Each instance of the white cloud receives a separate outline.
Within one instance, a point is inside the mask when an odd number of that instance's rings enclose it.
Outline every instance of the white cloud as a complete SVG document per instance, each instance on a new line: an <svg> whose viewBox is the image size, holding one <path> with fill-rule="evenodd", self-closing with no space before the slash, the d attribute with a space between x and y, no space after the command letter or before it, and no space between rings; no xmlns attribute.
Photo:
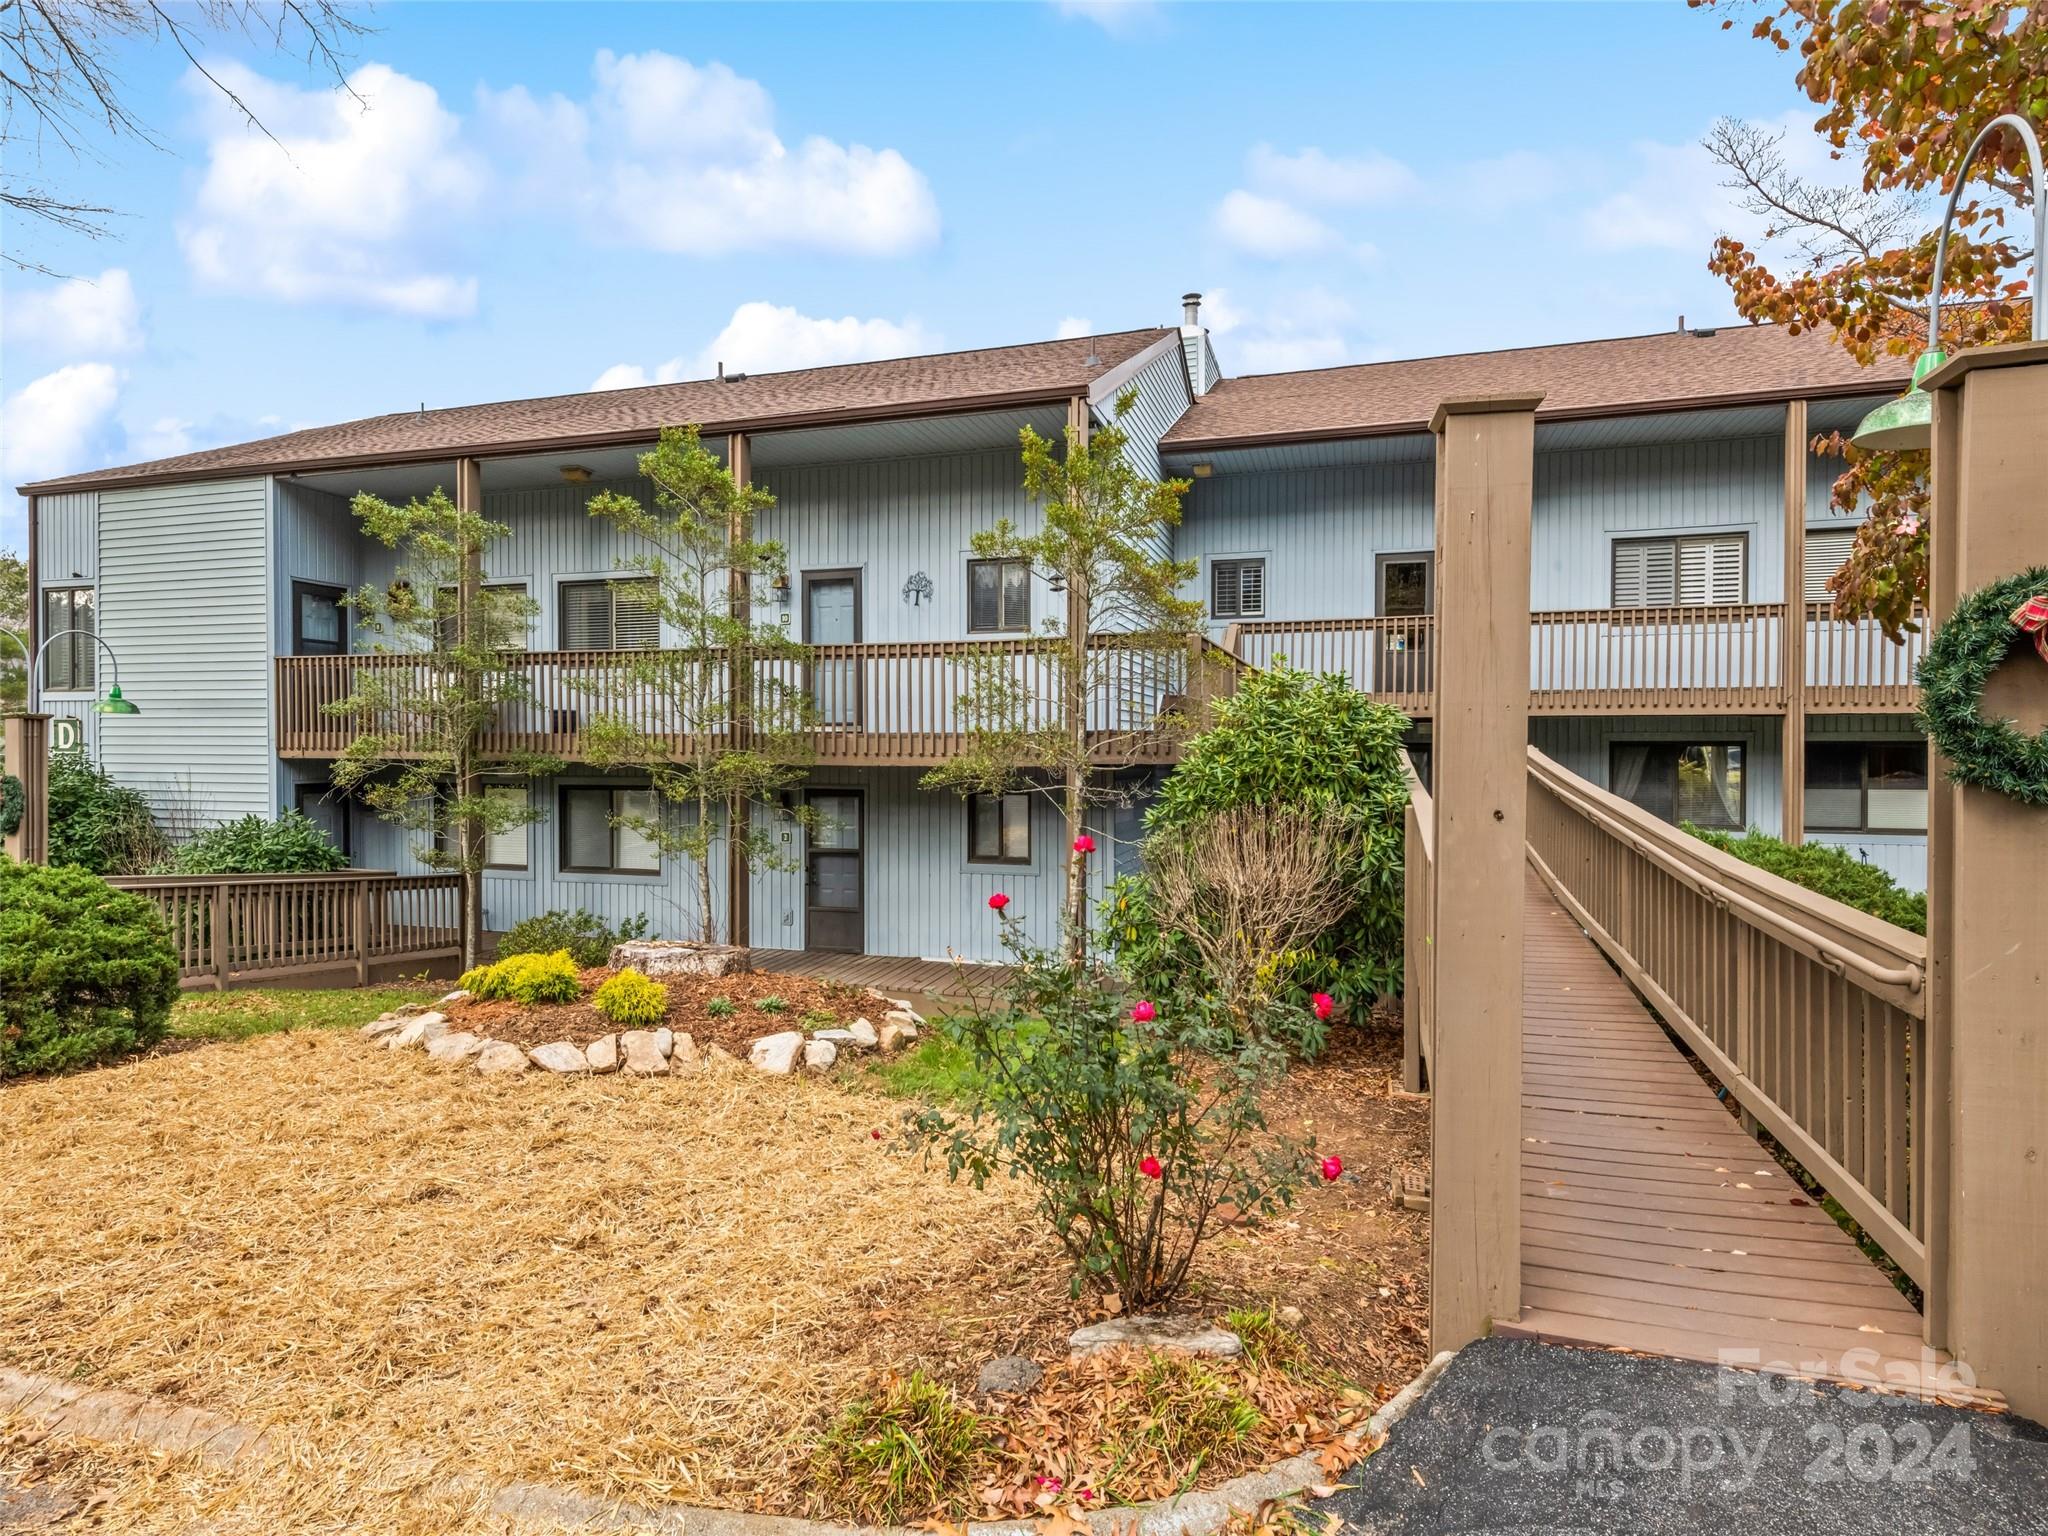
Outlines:
<svg viewBox="0 0 2048 1536"><path fill-rule="evenodd" d="M1739 194L1723 185L1730 175L1697 140L1676 144L1640 140L1631 146L1632 172L1625 186L1595 203L1584 216L1585 237L1596 248L1611 250L1655 249L1703 253L1716 236L1725 232L1753 241L1761 239L1769 221L1740 207ZM1829 148L1804 114L1794 111L1759 126L1782 133L1781 150L1786 168L1795 174L1825 181L1841 180L1841 167L1832 160Z"/></svg>
<svg viewBox="0 0 2048 1536"><path fill-rule="evenodd" d="M5 438L0 444L7 488L92 467L120 439L113 415L120 393L120 374L110 363L93 362L69 365L35 379L7 399L4 412Z"/></svg>
<svg viewBox="0 0 2048 1536"><path fill-rule="evenodd" d="M941 340L913 320L900 323L878 318L818 318L802 315L794 307L752 301L739 305L723 329L693 357L676 356L650 370L640 364L620 363L606 369L590 387L596 391L713 376L721 362L728 373L771 372L904 356L934 349Z"/></svg>
<svg viewBox="0 0 2048 1536"><path fill-rule="evenodd" d="M1062 16L1087 20L1114 36L1126 36L1145 28L1160 19L1163 10L1156 0L1053 0L1054 7Z"/></svg>
<svg viewBox="0 0 2048 1536"><path fill-rule="evenodd" d="M1516 207L1549 199L1563 182L1563 169L1553 157L1532 150L1518 149L1497 157L1485 158L1468 163L1456 176L1462 184L1461 200L1468 211L1482 215L1494 210Z"/></svg>
<svg viewBox="0 0 2048 1536"><path fill-rule="evenodd" d="M1357 311L1348 300L1320 286L1291 290L1275 300L1255 306L1240 305L1226 290L1216 289L1204 296L1204 319L1219 342L1219 355L1227 371L1234 374L1275 372L1324 367L1366 360L1367 354L1356 333Z"/></svg>
<svg viewBox="0 0 2048 1536"><path fill-rule="evenodd" d="M1059 321L1055 331L1055 339L1076 339L1094 334L1094 326L1088 318L1068 315Z"/></svg>
<svg viewBox="0 0 2048 1536"><path fill-rule="evenodd" d="M581 105L554 94L542 102L523 89L479 92L480 111L509 161L530 166L523 187L528 197L580 199L608 237L666 252L700 257L789 246L883 257L921 248L938 239L940 220L929 182L900 152L812 136L791 147L775 131L773 101L764 87L717 62L702 66L664 52L616 55L606 49L595 57L595 92Z"/></svg>
<svg viewBox="0 0 2048 1536"><path fill-rule="evenodd" d="M1254 184L1302 202L1347 205L1390 202L1415 190L1421 185L1414 172L1399 160L1372 150L1356 156L1330 156L1319 148L1308 147L1292 155L1280 153L1267 144L1259 144L1247 156L1247 173Z"/></svg>
<svg viewBox="0 0 2048 1536"><path fill-rule="evenodd" d="M1235 188L1217 205L1213 220L1216 231L1225 242L1249 254L1271 259L1318 253L1339 244L1337 233L1319 220L1281 200Z"/></svg>
<svg viewBox="0 0 2048 1536"><path fill-rule="evenodd" d="M192 214L179 231L187 260L198 279L214 288L301 303L326 302L428 318L462 317L475 311L477 278L438 268L433 254L467 211L479 203L489 175L482 161L460 142L460 120L443 108L433 88L381 64L366 65L332 91L304 91L270 81L239 65L225 62L211 67L276 134L278 143L250 127L208 88L208 167Z"/></svg>
<svg viewBox="0 0 2048 1536"><path fill-rule="evenodd" d="M142 347L140 309L129 273L123 268L110 268L95 278L75 277L53 285L12 294L3 317L9 343L29 345L61 357L130 352Z"/></svg>

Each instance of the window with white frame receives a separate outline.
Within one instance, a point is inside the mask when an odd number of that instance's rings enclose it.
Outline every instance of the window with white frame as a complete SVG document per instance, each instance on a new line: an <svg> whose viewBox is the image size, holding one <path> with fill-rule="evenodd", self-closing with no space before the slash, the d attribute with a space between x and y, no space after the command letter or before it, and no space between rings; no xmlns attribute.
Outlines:
<svg viewBox="0 0 2048 1536"><path fill-rule="evenodd" d="M1266 562L1263 557L1213 559L1210 569L1210 614L1214 619L1238 619L1262 617L1266 610Z"/></svg>
<svg viewBox="0 0 2048 1536"><path fill-rule="evenodd" d="M1612 607L1621 608L1742 604L1747 600L1747 535L1742 533L1619 539L1612 546Z"/></svg>
<svg viewBox="0 0 2048 1536"><path fill-rule="evenodd" d="M594 873L651 874L659 873L659 850L642 826L630 823L656 823L660 814L656 795L652 789L602 786L564 786L560 791L561 866L565 871Z"/></svg>
<svg viewBox="0 0 2048 1536"><path fill-rule="evenodd" d="M52 692L91 692L96 687L95 589L89 586L45 588L43 595L44 690Z"/></svg>
<svg viewBox="0 0 2048 1536"><path fill-rule="evenodd" d="M571 651L650 650L660 648L660 628L653 581L638 580L566 582L560 588L560 649Z"/></svg>
<svg viewBox="0 0 2048 1536"><path fill-rule="evenodd" d="M1856 527L1841 528L1809 528L1805 535L1803 594L1807 603L1831 603L1834 597L1827 584L1848 560L1856 538Z"/></svg>

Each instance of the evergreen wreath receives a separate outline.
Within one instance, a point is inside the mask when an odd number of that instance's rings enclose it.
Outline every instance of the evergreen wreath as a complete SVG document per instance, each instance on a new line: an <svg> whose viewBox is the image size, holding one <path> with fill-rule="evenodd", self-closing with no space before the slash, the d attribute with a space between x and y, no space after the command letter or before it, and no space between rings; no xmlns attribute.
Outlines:
<svg viewBox="0 0 2048 1536"><path fill-rule="evenodd" d="M0 835L11 835L18 830L25 816L27 801L25 786L20 778L10 773L0 776Z"/></svg>
<svg viewBox="0 0 2048 1536"><path fill-rule="evenodd" d="M1993 790L2030 805L2048 806L2048 729L2030 736L2009 720L1986 720L1980 712L1987 680L2030 633L2015 611L2028 607L2030 598L2048 591L2048 566L2037 566L1977 589L1963 597L1934 635L1918 668L1920 724L1949 763L1949 778L1960 784Z"/></svg>

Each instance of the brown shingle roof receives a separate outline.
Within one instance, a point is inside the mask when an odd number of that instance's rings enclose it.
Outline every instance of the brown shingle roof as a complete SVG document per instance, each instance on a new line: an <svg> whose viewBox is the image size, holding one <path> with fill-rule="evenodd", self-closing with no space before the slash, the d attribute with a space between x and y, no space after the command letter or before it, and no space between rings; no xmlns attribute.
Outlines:
<svg viewBox="0 0 2048 1536"><path fill-rule="evenodd" d="M692 423L716 432L977 409L1057 398L1086 390L1090 384L1173 331L1156 328L1098 336L746 376L735 381L704 380L379 416L136 464L82 473L20 487L28 492L379 463L431 461L461 454L497 454L647 440L664 427Z"/></svg>
<svg viewBox="0 0 2048 1536"><path fill-rule="evenodd" d="M1539 419L1642 412L1717 404L1896 390L1909 378L1909 360L1893 358L1865 369L1823 335L1788 335L1782 326L1724 326L1707 335L1680 332L1226 379L1200 400L1167 432L1163 446L1180 452L1271 442L1422 431L1442 400L1474 395L1542 393Z"/></svg>

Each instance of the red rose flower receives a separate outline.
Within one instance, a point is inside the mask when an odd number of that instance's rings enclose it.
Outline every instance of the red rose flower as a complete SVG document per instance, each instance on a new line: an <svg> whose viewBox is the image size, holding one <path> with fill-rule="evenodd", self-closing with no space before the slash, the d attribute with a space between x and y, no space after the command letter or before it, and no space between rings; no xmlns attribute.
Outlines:
<svg viewBox="0 0 2048 1536"><path fill-rule="evenodd" d="M1150 1022L1156 1018L1157 1012L1155 1005L1150 1000L1140 1000L1130 1011L1130 1017L1136 1022L1143 1023Z"/></svg>
<svg viewBox="0 0 2048 1536"><path fill-rule="evenodd" d="M1312 996L1312 1009L1318 1020L1327 1021L1334 1011L1335 1003L1331 995L1319 992Z"/></svg>
<svg viewBox="0 0 2048 1536"><path fill-rule="evenodd" d="M1009 903L1010 899L1006 894L998 892L988 897L988 907L1000 914Z"/></svg>
<svg viewBox="0 0 2048 1536"><path fill-rule="evenodd" d="M1333 1155L1322 1158L1320 1165L1320 1172L1323 1179L1327 1182L1334 1181L1339 1178L1343 1171L1343 1164L1340 1156Z"/></svg>
<svg viewBox="0 0 2048 1536"><path fill-rule="evenodd" d="M1141 1173L1148 1178L1159 1179L1163 1176L1163 1168L1157 1157L1152 1155L1147 1155L1141 1162L1139 1166Z"/></svg>
<svg viewBox="0 0 2048 1536"><path fill-rule="evenodd" d="M1097 846L1091 835L1084 833L1077 837L1073 844L1074 850L1079 853L1086 854L1094 852Z"/></svg>

